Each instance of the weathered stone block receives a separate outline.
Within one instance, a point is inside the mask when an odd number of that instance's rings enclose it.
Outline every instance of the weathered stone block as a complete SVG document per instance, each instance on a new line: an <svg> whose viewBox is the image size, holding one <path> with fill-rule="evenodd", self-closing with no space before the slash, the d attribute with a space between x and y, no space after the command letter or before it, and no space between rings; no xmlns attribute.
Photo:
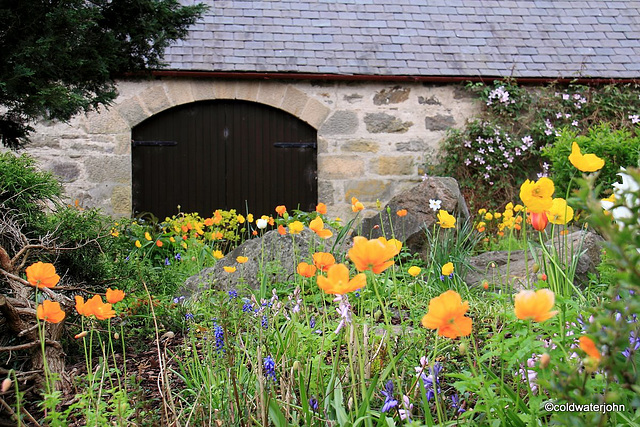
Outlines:
<svg viewBox="0 0 640 427"><path fill-rule="evenodd" d="M335 200L335 194L333 182L328 180L318 179L318 201L330 205L334 204Z"/></svg>
<svg viewBox="0 0 640 427"><path fill-rule="evenodd" d="M432 97L426 98L422 96L418 96L418 102L419 104L428 105L441 105L441 103L434 94Z"/></svg>
<svg viewBox="0 0 640 427"><path fill-rule="evenodd" d="M307 103L300 117L304 121L308 123L315 128L318 129L321 125L326 119L330 112L330 109L320 102L315 99L310 98Z"/></svg>
<svg viewBox="0 0 640 427"><path fill-rule="evenodd" d="M367 131L371 133L405 133L413 124L411 121L403 122L399 119L385 113L371 113L366 115L364 120L367 128Z"/></svg>
<svg viewBox="0 0 640 427"><path fill-rule="evenodd" d="M341 145L342 151L353 152L359 152L366 153L364 152L376 153L380 149L378 142L363 139L354 140L348 141Z"/></svg>
<svg viewBox="0 0 640 427"><path fill-rule="evenodd" d="M127 183L131 183L131 162L129 156L104 156L100 157L87 157L85 163L85 169L86 169L89 181L97 183L110 182Z"/></svg>
<svg viewBox="0 0 640 427"><path fill-rule="evenodd" d="M163 86L156 86L149 89L141 93L140 96L141 103L153 114L159 113L160 112L171 107L172 105L171 101L168 97L165 91Z"/></svg>
<svg viewBox="0 0 640 427"><path fill-rule="evenodd" d="M340 110L335 112L332 116L327 119L319 130L320 133L324 135L346 135L355 133L358 127L358 117L356 112L347 110Z"/></svg>
<svg viewBox="0 0 640 427"><path fill-rule="evenodd" d="M397 151L402 152L423 152L429 148L427 142L421 139L416 139L404 142L400 142L396 144Z"/></svg>
<svg viewBox="0 0 640 427"><path fill-rule="evenodd" d="M66 183L75 181L79 177L80 173L80 169L76 162L72 162L56 161L51 164L49 168L50 170L61 182Z"/></svg>
<svg viewBox="0 0 640 427"><path fill-rule="evenodd" d="M289 85L286 90L282 104L282 109L298 117L301 115L309 99L309 97L303 92L293 86Z"/></svg>
<svg viewBox="0 0 640 427"><path fill-rule="evenodd" d="M356 177L364 175L364 163L363 159L353 156L328 156L322 155L318 157L318 171L319 175L326 179L343 179Z"/></svg>
<svg viewBox="0 0 640 427"><path fill-rule="evenodd" d="M261 82L257 96L257 101L264 104L279 108L284 100L284 96L287 86L283 84L279 83L271 83ZM242 86L240 83L238 87Z"/></svg>
<svg viewBox="0 0 640 427"><path fill-rule="evenodd" d="M360 94L354 93L355 94L345 95L344 94L343 99L348 102L350 103L354 103L362 100L363 98L364 97Z"/></svg>
<svg viewBox="0 0 640 427"><path fill-rule="evenodd" d="M350 181L345 183L345 192L344 199L346 203L351 203L351 198L354 197L358 198L361 202L374 202L379 199L384 200L390 198L391 189L391 185L389 181L372 179L366 180Z"/></svg>
<svg viewBox="0 0 640 427"><path fill-rule="evenodd" d="M374 105L383 105L400 103L406 101L409 97L410 89L398 86L388 89L384 89L374 95L373 99Z"/></svg>
<svg viewBox="0 0 640 427"><path fill-rule="evenodd" d="M455 126L455 119L449 115L445 116L440 114L433 116L429 116L425 117L425 126L427 130L436 131L443 131Z"/></svg>
<svg viewBox="0 0 640 427"><path fill-rule="evenodd" d="M113 213L117 215L130 215L132 211L132 195L130 186L117 186L113 188L111 196L111 205Z"/></svg>
<svg viewBox="0 0 640 427"><path fill-rule="evenodd" d="M236 99L251 101L256 101L257 99L260 86L260 82L245 81L241 82L238 82L236 89L235 96Z"/></svg>
<svg viewBox="0 0 640 427"><path fill-rule="evenodd" d="M216 99L216 85L213 81L209 80L197 80L191 82L192 89L191 90L195 101L204 100Z"/></svg>
<svg viewBox="0 0 640 427"><path fill-rule="evenodd" d="M383 156L385 157L380 157L372 161L373 171L379 175L411 175L415 174L414 161L414 156Z"/></svg>
<svg viewBox="0 0 640 427"><path fill-rule="evenodd" d="M191 85L187 82L180 80L165 80L164 83L166 92L173 105L180 105L192 102L194 101L194 98Z"/></svg>
<svg viewBox="0 0 640 427"><path fill-rule="evenodd" d="M148 114L144 109L139 100L139 99L134 97L125 100L117 106L117 110L120 114L124 120L126 120L129 126L132 127L140 123L150 116Z"/></svg>

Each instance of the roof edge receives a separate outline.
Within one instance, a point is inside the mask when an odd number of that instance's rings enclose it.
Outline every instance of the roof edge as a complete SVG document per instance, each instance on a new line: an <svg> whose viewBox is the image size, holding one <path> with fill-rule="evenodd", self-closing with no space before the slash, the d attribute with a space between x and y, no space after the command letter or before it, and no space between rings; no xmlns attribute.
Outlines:
<svg viewBox="0 0 640 427"><path fill-rule="evenodd" d="M507 76L434 76L398 75L335 74L323 73L247 72L212 71L155 70L151 70L150 74L155 77L173 77L235 79L278 80L308 80L343 81L367 81L440 83L453 83L476 82L485 83L507 78ZM548 77L510 77L519 84L526 85L535 85L552 83L563 84L573 84L596 85L634 83L640 84L640 78L605 78L601 77L591 78L586 77L566 78L558 77L554 78ZM126 76L140 76L148 73L127 73Z"/></svg>

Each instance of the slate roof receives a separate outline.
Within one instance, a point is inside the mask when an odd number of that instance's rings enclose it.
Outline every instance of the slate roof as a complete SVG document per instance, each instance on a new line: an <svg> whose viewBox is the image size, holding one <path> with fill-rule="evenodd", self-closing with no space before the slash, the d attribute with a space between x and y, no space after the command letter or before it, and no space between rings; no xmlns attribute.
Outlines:
<svg viewBox="0 0 640 427"><path fill-rule="evenodd" d="M191 29L188 38L170 47L165 58L169 69L234 72L280 72L381 75L448 76L577 77L640 78L640 1L565 1L439 0L277 0L247 1L207 0L211 8L205 17ZM196 0L181 0L185 4L193 4Z"/></svg>

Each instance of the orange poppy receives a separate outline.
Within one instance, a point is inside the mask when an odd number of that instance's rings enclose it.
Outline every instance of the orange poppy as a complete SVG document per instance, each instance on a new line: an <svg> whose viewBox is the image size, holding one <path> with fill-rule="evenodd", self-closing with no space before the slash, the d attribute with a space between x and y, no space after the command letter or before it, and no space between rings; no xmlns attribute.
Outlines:
<svg viewBox="0 0 640 427"><path fill-rule="evenodd" d="M163 246L163 242L161 240L157 240L159 241L156 241L156 245L159 247L162 247Z"/></svg>
<svg viewBox="0 0 640 427"><path fill-rule="evenodd" d="M93 315L99 320L106 320L115 316L115 312L110 303L104 303L99 295L95 295L85 303L81 296L75 296L76 304L76 309L79 314L89 317Z"/></svg>
<svg viewBox="0 0 640 427"><path fill-rule="evenodd" d="M285 235L288 233L283 225L279 225L277 229L278 233L281 235Z"/></svg>
<svg viewBox="0 0 640 427"><path fill-rule="evenodd" d="M521 290L514 298L515 307L514 308L516 316L520 319L523 320L531 319L537 322L542 322L554 316L559 311L551 311L555 301L554 293L548 289L540 289L535 292L531 290Z"/></svg>
<svg viewBox="0 0 640 427"><path fill-rule="evenodd" d="M204 225L207 226L212 226L214 223L212 218L206 218L204 222ZM183 226L183 229L186 233L186 230L184 230L186 227Z"/></svg>
<svg viewBox="0 0 640 427"><path fill-rule="evenodd" d="M469 307L468 301L462 302L460 295L456 292L452 290L448 290L439 296L431 299L429 303L428 312L423 317L421 322L425 328L437 330L438 335L454 339L461 336L467 336L471 333L472 327L472 319L465 316Z"/></svg>
<svg viewBox="0 0 640 427"><path fill-rule="evenodd" d="M280 205L276 207L275 210L278 214L279 216L283 216L287 211L286 207L284 205Z"/></svg>
<svg viewBox="0 0 640 427"><path fill-rule="evenodd" d="M396 212L397 216L401 217L405 217L407 214L408 213L406 209L401 209Z"/></svg>
<svg viewBox="0 0 640 427"><path fill-rule="evenodd" d="M65 317L66 313L62 310L59 302L55 302L48 300L44 300L42 304L38 305L36 312L38 319L43 320L50 323L58 323L62 321Z"/></svg>
<svg viewBox="0 0 640 427"><path fill-rule="evenodd" d="M349 259L354 263L358 271L372 270L375 274L379 274L394 264L393 257L399 253L398 246L395 239L388 241L384 238L369 240L365 237L361 236L355 236L353 246L348 252Z"/></svg>
<svg viewBox="0 0 640 427"><path fill-rule="evenodd" d="M581 336L579 339L579 345L582 350L589 356L598 361L602 358L602 356L592 339L586 336Z"/></svg>
<svg viewBox="0 0 640 427"><path fill-rule="evenodd" d="M326 239L332 236L334 234L329 230L324 228L324 223L321 217L316 217L315 219L311 220L309 224L309 228L317 234L321 239Z"/></svg>
<svg viewBox="0 0 640 427"><path fill-rule="evenodd" d="M268 223L271 227L272 226L276 223L275 222L274 218L270 216L268 219Z"/></svg>
<svg viewBox="0 0 640 427"><path fill-rule="evenodd" d="M325 293L341 295L360 289L366 286L366 277L364 273L358 274L351 279L349 277L349 269L343 264L335 264L328 269L327 273L327 277L321 276L322 275L317 276L317 284Z"/></svg>
<svg viewBox="0 0 640 427"><path fill-rule="evenodd" d="M323 203L319 203L316 207L316 212L319 214L327 214L327 206Z"/></svg>
<svg viewBox="0 0 640 427"><path fill-rule="evenodd" d="M31 284L41 289L46 287L47 288L55 287L60 280L60 276L56 274L55 268L53 264L49 263L37 262L26 268L27 281Z"/></svg>
<svg viewBox="0 0 640 427"><path fill-rule="evenodd" d="M352 197L351 201L352 205L352 210L355 214L356 213L363 210L364 209L364 205L355 197Z"/></svg>
<svg viewBox="0 0 640 427"><path fill-rule="evenodd" d="M297 267L297 273L304 277L308 278L314 276L317 270L316 266L305 262L300 262Z"/></svg>
<svg viewBox="0 0 640 427"><path fill-rule="evenodd" d="M106 299L108 303L114 304L124 299L125 295L125 292L121 290L113 290L109 287L106 292Z"/></svg>
<svg viewBox="0 0 640 427"><path fill-rule="evenodd" d="M335 260L334 256L330 253L324 252L318 252L313 254L313 261L315 266L322 271L326 272L331 266L335 264Z"/></svg>

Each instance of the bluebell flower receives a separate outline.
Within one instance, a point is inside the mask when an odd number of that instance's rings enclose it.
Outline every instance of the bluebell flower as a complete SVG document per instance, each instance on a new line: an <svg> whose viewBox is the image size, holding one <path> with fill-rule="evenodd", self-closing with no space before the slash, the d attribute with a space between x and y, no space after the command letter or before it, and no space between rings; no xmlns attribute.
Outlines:
<svg viewBox="0 0 640 427"><path fill-rule="evenodd" d="M316 321L315 317L312 316L309 321L309 327L312 329L314 329L316 325Z"/></svg>
<svg viewBox="0 0 640 427"><path fill-rule="evenodd" d="M128 255L125 259L125 262L128 262L129 261L129 257Z"/></svg>
<svg viewBox="0 0 640 427"><path fill-rule="evenodd" d="M443 281L445 280L445 276L444 275L440 275L440 280Z"/></svg>
<svg viewBox="0 0 640 427"><path fill-rule="evenodd" d="M170 261L169 261L168 257L166 257L164 262L165 266L167 266L171 265Z"/></svg>
<svg viewBox="0 0 640 427"><path fill-rule="evenodd" d="M393 397L394 388L392 380L389 380L385 385L384 389L380 392L385 396L385 400L381 409L381 412L386 412L398 405L398 401L395 399Z"/></svg>
<svg viewBox="0 0 640 427"><path fill-rule="evenodd" d="M309 405L311 409L315 412L317 412L319 406L318 401L313 395L309 400Z"/></svg>
<svg viewBox="0 0 640 427"><path fill-rule="evenodd" d="M176 297L173 299L173 303L177 304L181 302L185 299L185 296L179 296L181 297Z"/></svg>
<svg viewBox="0 0 640 427"><path fill-rule="evenodd" d="M214 321L214 334L216 347L216 351L219 352L223 352L225 351L224 346L224 331L222 327Z"/></svg>
<svg viewBox="0 0 640 427"><path fill-rule="evenodd" d="M465 409L460 406L459 399L457 394L453 394L451 397L452 403L452 407L457 410L458 413L462 413L466 411Z"/></svg>
<svg viewBox="0 0 640 427"><path fill-rule="evenodd" d="M186 313L185 315L185 319L190 321L194 320L194 315L191 313Z"/></svg>
<svg viewBox="0 0 640 427"><path fill-rule="evenodd" d="M268 320L268 318L266 314L262 316L261 325L263 328L264 329L268 329L269 325Z"/></svg>
<svg viewBox="0 0 640 427"><path fill-rule="evenodd" d="M253 312L254 308L252 303L248 300L247 299L243 300L245 301L242 308L242 311L246 313L249 312Z"/></svg>
<svg viewBox="0 0 640 427"><path fill-rule="evenodd" d="M622 353L626 358L630 358L632 353L640 349L640 337L637 336L637 332L636 331L632 331L629 338L630 346L625 349Z"/></svg>
<svg viewBox="0 0 640 427"><path fill-rule="evenodd" d="M238 297L238 294L236 290L233 289L228 291L228 296L229 294L230 299L233 299Z"/></svg>
<svg viewBox="0 0 640 427"><path fill-rule="evenodd" d="M275 369L275 362L272 357L269 355L263 359L264 372L265 376L272 379L275 383L277 381L277 377Z"/></svg>
<svg viewBox="0 0 640 427"><path fill-rule="evenodd" d="M179 253L177 253L174 255L174 259L178 261L182 260L181 259L181 254Z"/></svg>
<svg viewBox="0 0 640 427"><path fill-rule="evenodd" d="M361 296L360 291L360 289L358 289L354 292L354 296L357 298L359 298Z"/></svg>

